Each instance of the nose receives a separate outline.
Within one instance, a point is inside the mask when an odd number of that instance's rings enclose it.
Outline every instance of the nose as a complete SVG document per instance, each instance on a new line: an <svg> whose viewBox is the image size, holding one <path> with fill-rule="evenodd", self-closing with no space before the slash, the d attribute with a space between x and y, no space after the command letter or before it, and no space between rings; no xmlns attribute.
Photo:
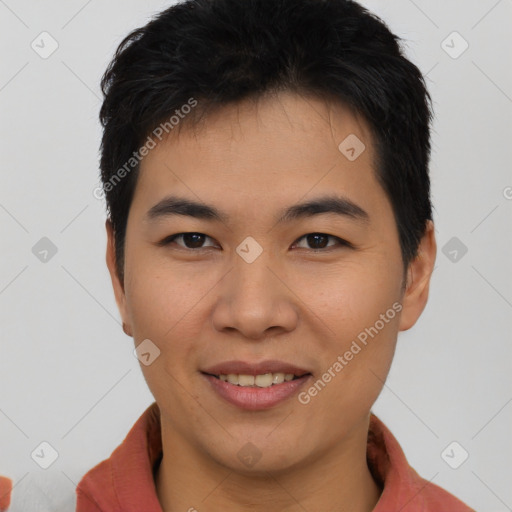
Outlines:
<svg viewBox="0 0 512 512"><path fill-rule="evenodd" d="M219 296L213 311L213 325L220 332L236 331L245 338L252 340L262 340L269 336L276 336L282 333L287 333L295 329L298 323L299 315L298 299L276 265L272 265L264 253L250 264L240 258L235 261L234 267L219 284Z"/></svg>

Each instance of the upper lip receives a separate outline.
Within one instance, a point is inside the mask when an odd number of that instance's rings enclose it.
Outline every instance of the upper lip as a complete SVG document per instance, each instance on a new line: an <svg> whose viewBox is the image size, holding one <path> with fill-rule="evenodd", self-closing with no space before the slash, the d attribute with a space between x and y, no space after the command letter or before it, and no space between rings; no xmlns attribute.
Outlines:
<svg viewBox="0 0 512 512"><path fill-rule="evenodd" d="M311 373L307 370L299 367L293 364L277 360L266 360L256 363L242 361L232 360L216 364L205 369L201 372L213 375L225 375L232 374L255 375L253 376L269 373L278 373L293 374L299 377Z"/></svg>

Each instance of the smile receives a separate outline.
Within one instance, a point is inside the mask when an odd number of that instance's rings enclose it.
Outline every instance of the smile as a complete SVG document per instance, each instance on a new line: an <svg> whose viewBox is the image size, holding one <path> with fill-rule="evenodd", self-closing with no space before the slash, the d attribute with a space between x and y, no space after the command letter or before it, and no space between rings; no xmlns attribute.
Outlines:
<svg viewBox="0 0 512 512"><path fill-rule="evenodd" d="M265 388L285 382L291 381L300 377L290 373L284 373L279 372L275 373L268 373L257 375L233 374L226 374L214 375L222 381L232 384L244 387L256 387Z"/></svg>
<svg viewBox="0 0 512 512"><path fill-rule="evenodd" d="M312 376L309 372L300 376L279 372L255 375L237 374L224 374L214 375L205 373L201 374L206 380L210 390L223 401L235 406L239 409L251 411L270 409L284 402L299 393L301 389Z"/></svg>

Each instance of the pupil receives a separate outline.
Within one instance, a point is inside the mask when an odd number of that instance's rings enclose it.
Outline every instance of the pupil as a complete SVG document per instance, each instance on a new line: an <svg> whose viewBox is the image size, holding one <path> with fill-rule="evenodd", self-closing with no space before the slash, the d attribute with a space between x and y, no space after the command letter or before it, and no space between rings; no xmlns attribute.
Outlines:
<svg viewBox="0 0 512 512"><path fill-rule="evenodd" d="M183 236L183 237L185 244L188 248L195 248L199 247L200 248L204 242L204 235L202 235L198 233L188 233Z"/></svg>
<svg viewBox="0 0 512 512"><path fill-rule="evenodd" d="M325 235L319 234L310 234L312 235L308 235L308 243L315 248L322 248L326 246L326 243L321 244L323 243L318 244L319 239L321 240L323 239L325 243L327 238Z"/></svg>

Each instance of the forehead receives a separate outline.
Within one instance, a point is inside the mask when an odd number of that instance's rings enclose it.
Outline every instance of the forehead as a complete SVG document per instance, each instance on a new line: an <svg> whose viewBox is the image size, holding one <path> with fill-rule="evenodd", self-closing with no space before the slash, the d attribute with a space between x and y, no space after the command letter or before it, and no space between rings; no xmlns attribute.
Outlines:
<svg viewBox="0 0 512 512"><path fill-rule="evenodd" d="M251 98L232 104L221 106L209 113L198 122L189 122L185 114L174 128L165 130L164 137L154 153L164 152L172 147L184 150L189 149L206 151L213 148L220 150L242 145L263 146L268 150L293 148L296 155L300 155L305 152L312 155L328 148L342 150L337 146L349 136L355 136L364 143L366 156L369 160L373 158L373 135L363 117L350 107L338 101L325 99L310 95L306 96L287 91L283 91L256 99ZM306 147L294 144L298 142L303 143L306 136L310 142ZM144 162L151 163L151 158L146 158ZM190 118L194 117L196 111L192 111Z"/></svg>
<svg viewBox="0 0 512 512"><path fill-rule="evenodd" d="M364 120L341 103L282 92L275 96L257 101L250 100L223 107L208 116L202 124L190 128L185 125L158 143L141 162L134 202L141 200L146 204L157 201L166 192L181 192L196 199L207 197L209 203L216 200L227 209L226 200L246 208L256 207L256 203L290 203L308 195L324 194L337 189L347 196L368 195L371 188L374 193L384 195L375 178L375 158L372 134Z"/></svg>

